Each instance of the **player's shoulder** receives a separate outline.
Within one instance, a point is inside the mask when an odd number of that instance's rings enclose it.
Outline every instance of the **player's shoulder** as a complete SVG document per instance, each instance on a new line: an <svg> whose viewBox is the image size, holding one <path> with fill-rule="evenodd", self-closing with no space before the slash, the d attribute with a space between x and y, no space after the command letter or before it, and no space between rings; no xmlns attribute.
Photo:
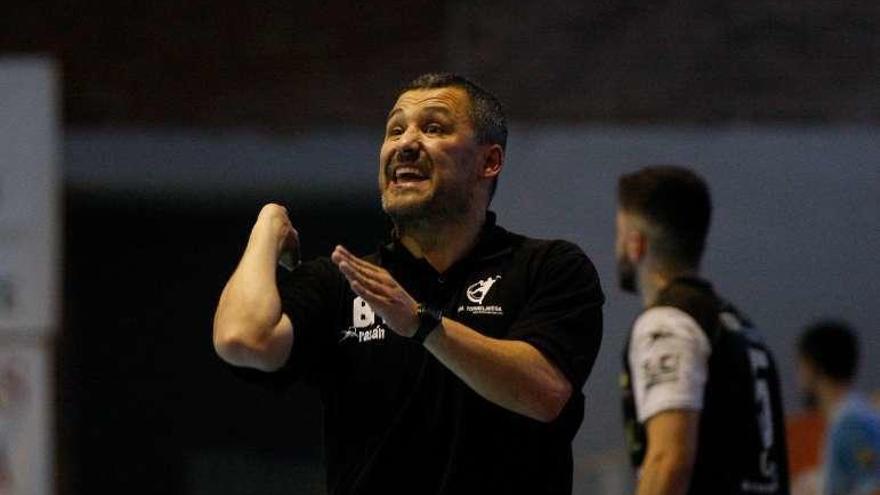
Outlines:
<svg viewBox="0 0 880 495"><path fill-rule="evenodd" d="M843 431L859 431L876 436L878 441L880 441L880 414L864 400L859 398L850 401L841 413L836 422L836 429Z"/></svg>
<svg viewBox="0 0 880 495"><path fill-rule="evenodd" d="M680 308L673 306L653 306L640 313L633 326L633 339L651 338L653 340L657 340L663 337L691 338L704 339L705 335L699 323L688 313Z"/></svg>
<svg viewBox="0 0 880 495"><path fill-rule="evenodd" d="M659 293L654 305L656 307L673 307L689 315L703 329L708 332L712 332L716 326L722 305L721 301L714 292L710 284L702 279L681 279L674 281Z"/></svg>

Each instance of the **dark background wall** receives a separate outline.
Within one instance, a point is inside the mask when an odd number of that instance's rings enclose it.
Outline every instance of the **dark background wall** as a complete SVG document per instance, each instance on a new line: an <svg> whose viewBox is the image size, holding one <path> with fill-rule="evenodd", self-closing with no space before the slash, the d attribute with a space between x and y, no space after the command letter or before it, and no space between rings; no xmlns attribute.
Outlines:
<svg viewBox="0 0 880 495"><path fill-rule="evenodd" d="M383 118L395 87L416 74L445 68L465 72L498 92L515 120L685 123L745 121L876 122L880 116L880 75L876 61L880 53L880 5L870 0L835 2L815 0L708 0L662 1L608 0L593 2L550 0L540 2L395 0L378 3L339 0L246 2L238 0L170 2L44 0L11 2L0 19L0 52L46 52L61 59L65 77L64 94L65 122L77 126L253 126L293 132L319 124L375 124Z"/></svg>

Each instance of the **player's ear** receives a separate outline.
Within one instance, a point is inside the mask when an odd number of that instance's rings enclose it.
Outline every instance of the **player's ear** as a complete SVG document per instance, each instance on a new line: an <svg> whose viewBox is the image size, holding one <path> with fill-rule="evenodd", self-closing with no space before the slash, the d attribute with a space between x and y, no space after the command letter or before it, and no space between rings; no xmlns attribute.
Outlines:
<svg viewBox="0 0 880 495"><path fill-rule="evenodd" d="M636 229L629 229L626 234L625 243L625 252L628 259L631 263L636 264L640 262L647 255L647 238L644 233Z"/></svg>
<svg viewBox="0 0 880 495"><path fill-rule="evenodd" d="M503 167L504 155L503 148L498 144L492 144L485 149L483 156L481 176L485 178L495 178L500 174Z"/></svg>

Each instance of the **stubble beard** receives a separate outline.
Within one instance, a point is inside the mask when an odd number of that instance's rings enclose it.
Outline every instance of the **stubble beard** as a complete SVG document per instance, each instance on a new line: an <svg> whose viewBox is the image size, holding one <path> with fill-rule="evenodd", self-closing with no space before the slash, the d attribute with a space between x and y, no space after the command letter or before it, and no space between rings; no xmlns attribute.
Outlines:
<svg viewBox="0 0 880 495"><path fill-rule="evenodd" d="M638 277L636 267L625 258L623 257L618 257L617 264L617 269L618 281L620 289L627 293L636 294L638 293Z"/></svg>
<svg viewBox="0 0 880 495"><path fill-rule="evenodd" d="M474 192L463 184L456 184L445 187L439 186L425 198L407 201L392 201L388 196L390 192L386 191L382 194L382 203L383 211L391 218L398 236L403 235L425 236L435 232L440 225L463 222L474 206L475 197Z"/></svg>

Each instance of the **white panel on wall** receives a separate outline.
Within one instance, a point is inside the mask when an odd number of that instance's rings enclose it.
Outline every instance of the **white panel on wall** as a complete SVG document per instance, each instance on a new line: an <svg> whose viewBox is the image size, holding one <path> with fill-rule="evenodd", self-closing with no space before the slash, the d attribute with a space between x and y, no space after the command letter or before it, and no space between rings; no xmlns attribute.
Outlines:
<svg viewBox="0 0 880 495"><path fill-rule="evenodd" d="M0 59L0 332L51 332L57 324L58 258L58 190L57 143L56 76L54 66L50 61L37 59Z"/></svg>
<svg viewBox="0 0 880 495"><path fill-rule="evenodd" d="M51 337L58 325L59 256L58 173L57 155L58 125L55 66L50 60L30 58L0 58L0 493L15 495L53 493L51 421L52 390L51 385Z"/></svg>

